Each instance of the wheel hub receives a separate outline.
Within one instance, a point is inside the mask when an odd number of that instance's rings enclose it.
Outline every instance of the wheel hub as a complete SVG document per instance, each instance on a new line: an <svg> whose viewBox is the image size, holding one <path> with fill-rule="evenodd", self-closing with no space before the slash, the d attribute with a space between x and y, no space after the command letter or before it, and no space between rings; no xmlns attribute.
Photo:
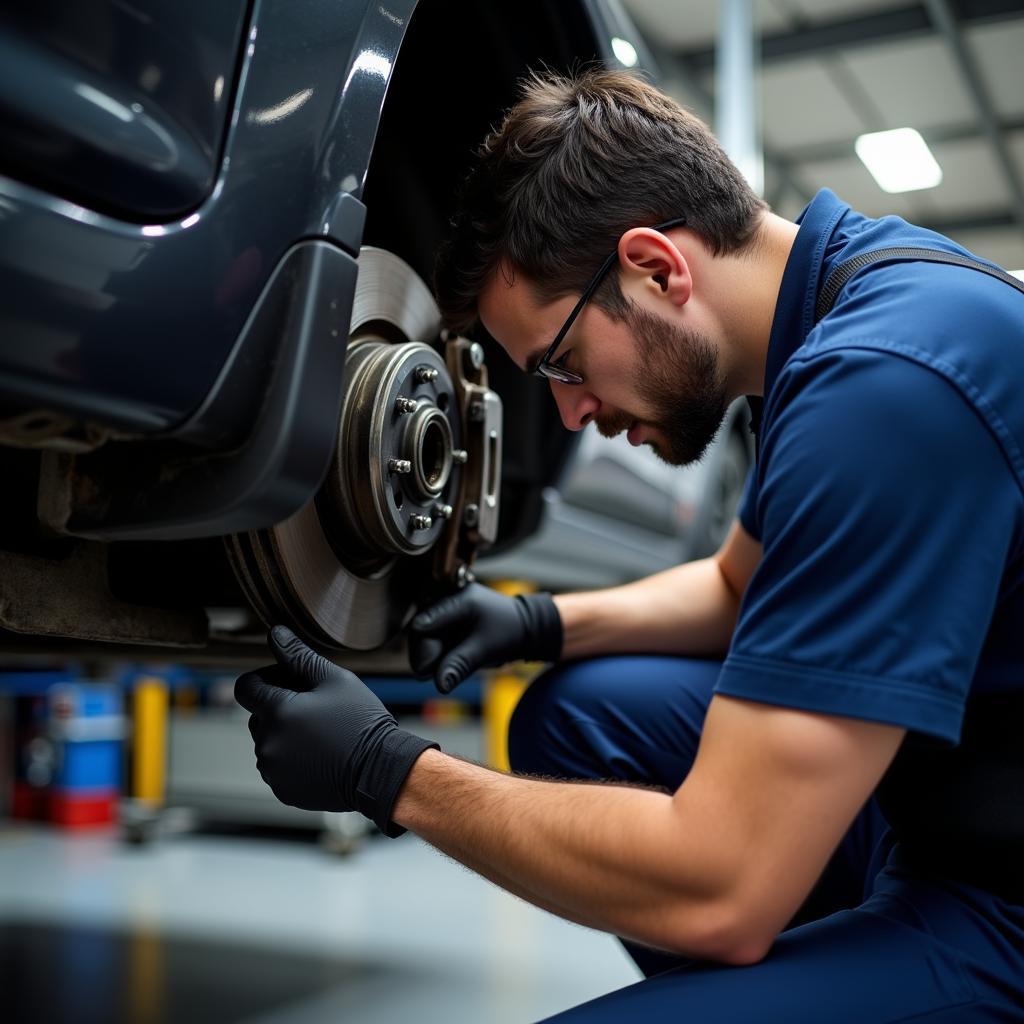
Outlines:
<svg viewBox="0 0 1024 1024"><path fill-rule="evenodd" d="M375 572L396 556L422 554L435 544L452 512L449 492L457 482L456 441L458 426L445 411L456 409L455 388L441 357L431 347L416 342L397 345L371 337L352 342L347 363L347 383L337 445L327 479L317 499L327 535L342 561L364 571Z"/></svg>
<svg viewBox="0 0 1024 1024"><path fill-rule="evenodd" d="M491 541L496 527L498 466L500 462L500 399L486 388L486 371L464 338L449 342L445 358L433 346L440 331L440 315L427 287L404 262L384 250L364 248L361 253L337 442L324 483L314 500L282 524L226 538L230 561L248 599L266 624L285 622L317 647L369 650L381 646L403 627L437 577L463 583L477 545ZM490 532L463 514L463 507L494 508ZM486 406L488 417L468 413L471 402L478 411Z"/></svg>

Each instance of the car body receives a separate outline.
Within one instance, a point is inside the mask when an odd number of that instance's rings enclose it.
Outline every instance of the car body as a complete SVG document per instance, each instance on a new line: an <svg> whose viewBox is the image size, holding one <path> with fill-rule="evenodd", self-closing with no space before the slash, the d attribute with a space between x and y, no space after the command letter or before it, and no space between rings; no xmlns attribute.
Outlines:
<svg viewBox="0 0 1024 1024"><path fill-rule="evenodd" d="M394 640L423 599L467 580L478 548L502 552L537 530L574 447L542 382L522 377L489 339L445 339L426 283L471 154L530 67L613 61L612 38L631 38L643 64L644 49L616 0L476 4L466 0L221 0L119 0L83 5L67 0L43 0L0 13L0 454L5 500L0 511L0 649L61 651L97 643L171 651L178 657L251 655L269 621L286 621L322 649L372 651Z"/></svg>

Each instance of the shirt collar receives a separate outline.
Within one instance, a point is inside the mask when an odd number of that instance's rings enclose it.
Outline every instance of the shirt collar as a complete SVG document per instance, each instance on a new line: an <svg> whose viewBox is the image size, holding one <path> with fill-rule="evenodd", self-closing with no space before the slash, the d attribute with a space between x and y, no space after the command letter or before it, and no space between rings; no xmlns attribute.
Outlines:
<svg viewBox="0 0 1024 1024"><path fill-rule="evenodd" d="M786 264L779 292L771 330L767 355L763 399L751 398L752 430L757 434L760 423L762 400L767 400L782 368L793 352L803 344L814 325L814 312L827 246L839 221L850 208L828 189L821 189L796 220L800 227Z"/></svg>

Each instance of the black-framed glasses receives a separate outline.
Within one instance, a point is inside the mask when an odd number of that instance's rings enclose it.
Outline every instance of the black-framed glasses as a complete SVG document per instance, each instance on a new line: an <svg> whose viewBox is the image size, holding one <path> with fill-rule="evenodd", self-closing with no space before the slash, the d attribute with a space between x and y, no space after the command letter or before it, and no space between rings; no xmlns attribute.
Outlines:
<svg viewBox="0 0 1024 1024"><path fill-rule="evenodd" d="M593 295L618 258L617 246L603 262L582 293L579 299L534 370L534 374L551 380L570 385L581 385L584 381L583 376L557 363L554 359L558 348L582 309ZM684 225L686 221L686 217L679 217L651 226L652 230L662 231Z"/></svg>

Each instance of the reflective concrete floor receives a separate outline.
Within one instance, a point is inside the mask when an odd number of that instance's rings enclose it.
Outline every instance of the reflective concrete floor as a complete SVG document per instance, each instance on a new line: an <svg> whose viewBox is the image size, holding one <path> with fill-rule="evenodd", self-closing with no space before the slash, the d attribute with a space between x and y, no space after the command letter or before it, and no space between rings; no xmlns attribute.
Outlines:
<svg viewBox="0 0 1024 1024"><path fill-rule="evenodd" d="M193 834L167 837L141 849L122 845L114 833L68 837L46 830L0 823L0 1019L7 1024L207 1024L322 1024L326 1022L524 1024L637 980L637 971L613 939L558 920L507 895L408 836L394 842L375 836L346 859L327 853L312 841L295 837Z"/></svg>

